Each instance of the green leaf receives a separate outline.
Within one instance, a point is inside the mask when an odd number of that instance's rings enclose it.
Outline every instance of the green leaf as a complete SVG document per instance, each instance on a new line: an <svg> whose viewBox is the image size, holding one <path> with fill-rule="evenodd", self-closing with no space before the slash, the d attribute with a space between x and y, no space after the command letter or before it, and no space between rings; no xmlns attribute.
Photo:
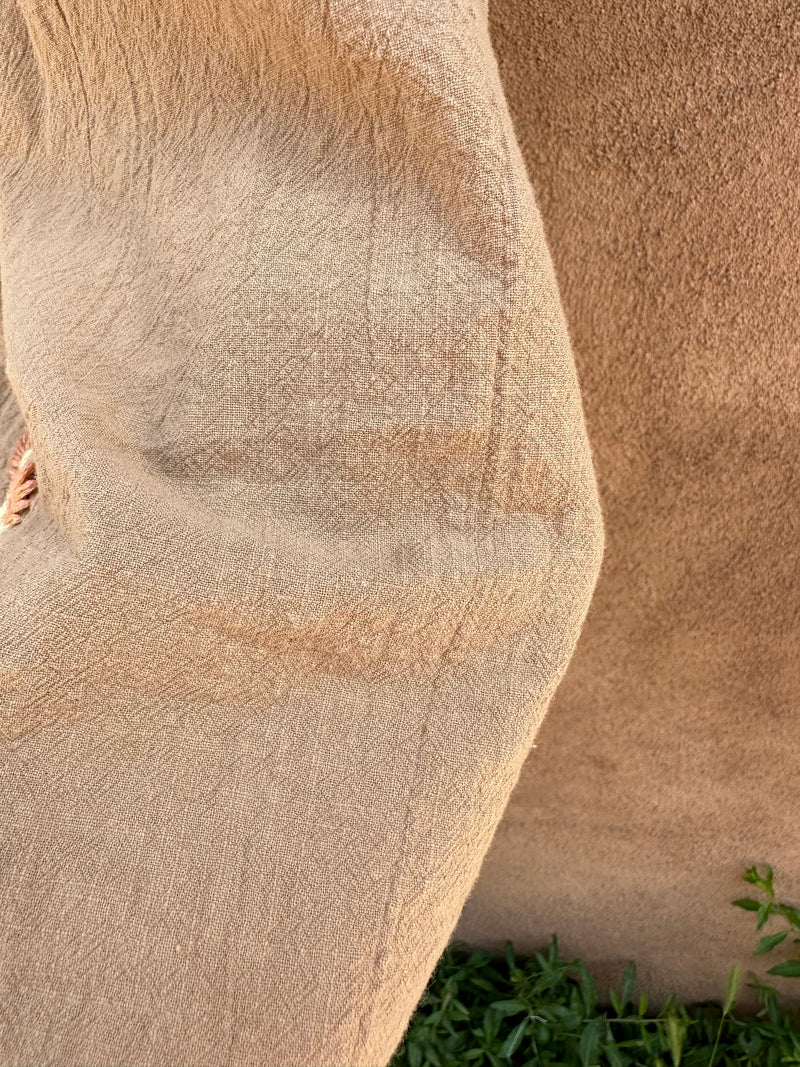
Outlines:
<svg viewBox="0 0 800 1067"><path fill-rule="evenodd" d="M743 1051L747 1054L751 1056L759 1051L763 1044L762 1039L758 1032L754 1031L753 1033L749 1033L743 1032L739 1034L738 1042Z"/></svg>
<svg viewBox="0 0 800 1067"><path fill-rule="evenodd" d="M527 1005L516 999L500 1000L491 1003L490 1008L497 1012L501 1016L507 1016L528 1011Z"/></svg>
<svg viewBox="0 0 800 1067"><path fill-rule="evenodd" d="M732 902L733 905L747 911L755 912L759 911L760 903L752 898L739 898Z"/></svg>
<svg viewBox="0 0 800 1067"><path fill-rule="evenodd" d="M673 1061L674 1067L680 1067L681 1060L686 1031L686 1024L676 1015L669 1015L665 1021L665 1026L668 1045Z"/></svg>
<svg viewBox="0 0 800 1067"><path fill-rule="evenodd" d="M734 964L730 969L727 982L724 1006L724 1014L727 1015L730 1011L734 1004L738 993L741 982L741 968L738 964Z"/></svg>
<svg viewBox="0 0 800 1067"><path fill-rule="evenodd" d="M772 913L773 909L773 904L769 901L767 901L759 907L757 915L757 929L761 929L765 924Z"/></svg>
<svg viewBox="0 0 800 1067"><path fill-rule="evenodd" d="M800 929L800 910L794 906L783 904L779 904L776 910L794 926L795 928Z"/></svg>
<svg viewBox="0 0 800 1067"><path fill-rule="evenodd" d="M742 876L744 881L750 884L758 884L762 881L755 866L751 866L746 871L744 875Z"/></svg>
<svg viewBox="0 0 800 1067"><path fill-rule="evenodd" d="M636 968L634 962L629 962L623 974L621 999L623 1006L626 1005L632 1001L636 980Z"/></svg>
<svg viewBox="0 0 800 1067"><path fill-rule="evenodd" d="M487 992L493 993L496 992L496 986L491 983L487 980L478 976L472 976L470 979L471 983L477 987Z"/></svg>
<svg viewBox="0 0 800 1067"><path fill-rule="evenodd" d="M516 970L516 960L513 945L513 943L509 940L505 942L504 951L506 962L510 971Z"/></svg>
<svg viewBox="0 0 800 1067"><path fill-rule="evenodd" d="M470 1013L464 1004L459 1000L453 999L450 1005L449 1012L450 1017L464 1021L468 1020L470 1017Z"/></svg>
<svg viewBox="0 0 800 1067"><path fill-rule="evenodd" d="M800 977L800 959L795 960L790 960L770 968L767 973L773 975L781 977L791 977L793 978Z"/></svg>
<svg viewBox="0 0 800 1067"><path fill-rule="evenodd" d="M529 1022L529 1018L526 1018L514 1028L503 1043L500 1050L500 1055L509 1060L520 1044L523 1038Z"/></svg>
<svg viewBox="0 0 800 1067"><path fill-rule="evenodd" d="M407 1055L409 1067L421 1067L423 1060L423 1055L421 1047L415 1043L407 1043Z"/></svg>
<svg viewBox="0 0 800 1067"><path fill-rule="evenodd" d="M578 1049L582 1067L592 1067L597 1061L601 1034L605 1021L605 1017L599 1017L591 1020L584 1028L579 1041Z"/></svg>
<svg viewBox="0 0 800 1067"><path fill-rule="evenodd" d="M592 1015L596 1007L598 996L596 984L583 963L579 963L578 968L580 976L580 986L584 1009L586 1016Z"/></svg>
<svg viewBox="0 0 800 1067"><path fill-rule="evenodd" d="M483 1015L482 1024L487 1044L493 1043L497 1036L500 1028L501 1017L495 1012L491 1008L487 1008Z"/></svg>
<svg viewBox="0 0 800 1067"><path fill-rule="evenodd" d="M783 932L762 937L756 950L752 955L761 955L770 951L783 941L788 935L788 931L781 931Z"/></svg>
<svg viewBox="0 0 800 1067"><path fill-rule="evenodd" d="M625 1067L625 1063L630 1061L623 1058L616 1045L613 1040L604 1045L603 1050L608 1060L611 1067Z"/></svg>

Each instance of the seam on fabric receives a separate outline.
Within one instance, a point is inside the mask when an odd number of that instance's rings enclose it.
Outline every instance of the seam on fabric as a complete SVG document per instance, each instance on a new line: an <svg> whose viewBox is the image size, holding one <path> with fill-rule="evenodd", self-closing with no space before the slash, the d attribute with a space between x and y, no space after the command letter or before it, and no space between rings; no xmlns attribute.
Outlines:
<svg viewBox="0 0 800 1067"><path fill-rule="evenodd" d="M493 116L502 158L503 178L499 189L502 214L502 244L500 249L501 289L497 343L495 349L489 433L477 499L478 510L491 511L498 466L502 415L505 399L502 388L511 326L518 304L515 289L519 283L520 199L516 189L508 128L497 99L497 92L488 75L486 50L473 24L477 15L471 3L464 7L456 0L452 0L450 7L459 30L458 41L466 63L470 50L480 58L483 88L488 110ZM429 721L434 709L438 682L447 660L447 648L440 660L430 699L418 727L420 736L413 759L411 783L406 796L400 847L395 862L381 922L381 941L373 963L373 975L379 987L386 980L392 942L400 928L403 897L400 887L403 876L408 871L408 857L420 789L419 772L428 742ZM368 1045L374 1016L379 1004L379 999L360 1017L358 1028L360 1050ZM451 644L463 627L474 605L474 599L468 602L452 633ZM465 37L469 39L470 48L466 47Z"/></svg>
<svg viewBox="0 0 800 1067"><path fill-rule="evenodd" d="M485 45L476 32L475 23L480 16L471 2L467 8L470 17L468 30L473 45L483 58L482 69L484 91L494 117L501 147L505 180L501 184L502 225L503 245L501 249L500 263L502 272L497 344L495 354L488 439L478 494L478 507L486 516L491 511L498 474L503 415L505 406L504 381L508 365L508 351L511 325L518 307L519 299L513 292L519 284L519 251L521 227L520 209L521 199L516 190L507 116L503 114L497 95L497 87L492 84L486 64L487 58ZM493 47L489 38L489 49L493 55ZM487 11L486 22L488 36L489 32Z"/></svg>

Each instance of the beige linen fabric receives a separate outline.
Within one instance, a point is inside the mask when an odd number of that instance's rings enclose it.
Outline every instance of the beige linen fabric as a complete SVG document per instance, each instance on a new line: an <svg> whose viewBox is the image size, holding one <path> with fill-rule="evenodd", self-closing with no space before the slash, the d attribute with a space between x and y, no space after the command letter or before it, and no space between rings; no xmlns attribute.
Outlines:
<svg viewBox="0 0 800 1067"><path fill-rule="evenodd" d="M572 357L542 227L511 127L481 7L467 2L257 2L253 0L2 0L0 274L5 362L0 431L7 455L25 425L30 428L40 489L22 523L0 535L0 1063L17 1065L378 1065L386 1063L449 935L583 621L601 556L602 528Z"/></svg>
<svg viewBox="0 0 800 1067"><path fill-rule="evenodd" d="M602 575L574 658L501 825L459 933L495 946L511 935L522 946L539 946L558 931L565 951L579 952L617 982L627 959L636 959L648 991L719 998L732 960L752 968L753 918L732 908L746 864L773 862L784 898L800 899L796 783L800 751L800 330L800 216L796 207L800 150L800 5L772 0L751 4L544 0L499 0L492 9L494 43L514 122L538 196L573 339L603 503L607 543Z"/></svg>

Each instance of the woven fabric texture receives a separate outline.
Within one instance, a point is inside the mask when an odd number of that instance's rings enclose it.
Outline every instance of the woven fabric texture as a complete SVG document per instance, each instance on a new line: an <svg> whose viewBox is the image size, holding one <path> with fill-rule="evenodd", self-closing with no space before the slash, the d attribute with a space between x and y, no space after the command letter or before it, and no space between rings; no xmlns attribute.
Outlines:
<svg viewBox="0 0 800 1067"><path fill-rule="evenodd" d="M20 522L0 533L0 1062L5 1066L356 1067L385 1065L452 929L581 627L600 563L603 532L572 354L540 218L510 122L481 4L318 0L0 0L0 283L4 369L0 395L0 442L9 456L27 428L39 486Z"/></svg>

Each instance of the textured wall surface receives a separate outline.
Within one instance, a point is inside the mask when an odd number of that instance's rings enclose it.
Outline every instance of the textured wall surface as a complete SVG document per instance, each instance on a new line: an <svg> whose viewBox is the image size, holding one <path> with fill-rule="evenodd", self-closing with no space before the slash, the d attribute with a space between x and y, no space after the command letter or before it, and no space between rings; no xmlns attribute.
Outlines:
<svg viewBox="0 0 800 1067"><path fill-rule="evenodd" d="M728 905L741 892L740 873L749 862L772 861L787 897L800 898L795 785L798 762L800 458L800 217L796 208L800 146L800 14L794 3L592 3L581 0L496 1L492 33L510 107L541 207L575 349L606 524L607 550L598 588L575 656L516 789L458 932L467 939L495 944L511 934L522 946L538 945L558 931L567 950L581 953L613 975L634 957L651 988L697 997L719 995L730 961L754 942L752 919Z"/></svg>

